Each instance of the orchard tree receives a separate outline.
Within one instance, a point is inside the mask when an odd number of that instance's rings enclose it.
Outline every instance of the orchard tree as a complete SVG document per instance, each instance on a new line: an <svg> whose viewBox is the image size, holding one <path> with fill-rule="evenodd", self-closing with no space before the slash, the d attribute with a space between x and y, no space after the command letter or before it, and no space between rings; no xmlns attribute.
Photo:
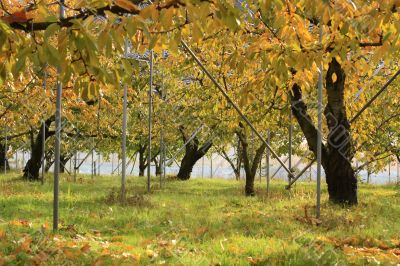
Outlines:
<svg viewBox="0 0 400 266"><path fill-rule="evenodd" d="M318 66L323 63L323 70L325 93L326 142L322 148L322 163L325 171L330 201L342 204L357 204L357 180L351 163L354 155L354 149L348 113L354 114L357 110L349 111L346 99L357 92L358 78L366 72L371 64L377 65L381 59L390 62L398 51L399 22L398 1L372 1L367 4L363 1L294 1L290 2L272 1L263 1L258 4L251 5L254 36L249 47L249 57L259 59L274 74L265 76L270 80L273 75L278 82L289 82L292 110L307 140L310 149L316 156L317 148L317 130L308 111L308 101L315 91L317 80ZM318 41L320 29L323 33L322 44Z"/></svg>

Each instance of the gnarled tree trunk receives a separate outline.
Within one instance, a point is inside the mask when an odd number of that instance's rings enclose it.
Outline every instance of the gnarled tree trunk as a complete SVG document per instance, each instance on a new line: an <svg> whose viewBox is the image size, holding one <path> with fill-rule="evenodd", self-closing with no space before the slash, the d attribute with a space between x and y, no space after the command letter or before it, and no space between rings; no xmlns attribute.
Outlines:
<svg viewBox="0 0 400 266"><path fill-rule="evenodd" d="M202 158L208 151L212 146L212 142L208 141L199 147L199 141L197 137L195 137L190 141L188 142L189 139L186 137L183 131L182 126L180 129L184 143L188 143L185 147L185 154L181 162L180 168L178 173L177 178L181 180L189 180L194 166L198 160Z"/></svg>
<svg viewBox="0 0 400 266"><path fill-rule="evenodd" d="M66 165L68 161L73 157L70 155L61 154L60 157L60 173L65 173Z"/></svg>
<svg viewBox="0 0 400 266"><path fill-rule="evenodd" d="M41 126L37 135L36 140L37 141L32 142L32 153L31 157L28 161L23 171L24 173L24 178L32 181L36 181L39 180L39 172L41 165L43 148L42 145L43 137L42 139L43 133L42 126ZM54 131L50 132L49 128L51 124L54 120L54 116L53 116L49 118L44 122L45 126L45 140L47 140L50 136L54 135Z"/></svg>
<svg viewBox="0 0 400 266"><path fill-rule="evenodd" d="M49 172L50 169L54 162L54 150L52 149L50 150L48 150L45 155L45 160L46 162L45 167L45 171L46 173Z"/></svg>
<svg viewBox="0 0 400 266"><path fill-rule="evenodd" d="M240 172L242 164L242 157L241 152L239 146L237 150L236 158L230 158L228 154L227 154L225 150L221 150L219 153L221 157L222 157L228 162L232 169L235 175L235 179L238 180L240 180Z"/></svg>
<svg viewBox="0 0 400 266"><path fill-rule="evenodd" d="M2 143L0 145L0 171L4 171L4 169L9 170L10 168L7 156L8 147L6 147L6 145Z"/></svg>
<svg viewBox="0 0 400 266"><path fill-rule="evenodd" d="M328 188L329 197L332 202L342 204L357 204L357 181L354 170L351 165L351 161L353 157L350 129L350 124L347 118L344 99L345 81L345 74L340 64L333 58L329 65L326 77L326 89L328 101L324 113L329 131L327 142L328 143L322 146L322 165L325 171ZM291 100L293 113L301 128L307 140L309 148L316 157L317 151L317 130L312 121L307 111L307 107L302 98L301 88L295 83L292 88ZM336 81L332 78L336 75Z"/></svg>
<svg viewBox="0 0 400 266"><path fill-rule="evenodd" d="M241 122L240 125L240 130L237 131L237 134L242 147L241 152L242 159L246 177L245 190L245 196L255 196L254 183L255 177L257 172L257 168L258 168L262 159L263 154L266 148L265 143L262 143L257 149L254 156L249 155L248 144L246 132L245 128Z"/></svg>
<svg viewBox="0 0 400 266"><path fill-rule="evenodd" d="M147 159L145 155L146 151L147 145L142 145L144 146L140 146L138 151L139 155L139 176L144 176L144 173L147 166Z"/></svg>
<svg viewBox="0 0 400 266"><path fill-rule="evenodd" d="M155 165L155 172L156 176L161 176L161 160L158 160L156 156L155 158L154 156L153 161Z"/></svg>

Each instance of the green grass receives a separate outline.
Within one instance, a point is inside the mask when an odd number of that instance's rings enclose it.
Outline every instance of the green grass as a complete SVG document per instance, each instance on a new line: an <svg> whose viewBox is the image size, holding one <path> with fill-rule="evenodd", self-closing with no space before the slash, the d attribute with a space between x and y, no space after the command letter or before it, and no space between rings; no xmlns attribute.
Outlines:
<svg viewBox="0 0 400 266"><path fill-rule="evenodd" d="M168 181L161 190L156 179L153 180L152 193L146 194L145 178L129 177L127 186L128 196L126 205L118 204L119 178L115 176L97 177L93 180L86 176L80 176L78 183L67 181L66 176L61 180L60 195L60 231L55 234L51 232L52 210L52 180L43 184L20 181L18 173L0 176L0 265L61 265L113 265L247 265L251 264L264 265L354 265L374 264L395 265L400 262L400 189L395 186L377 186L361 185L359 195L360 204L356 207L344 208L330 204L327 200L326 187L323 191L321 220L314 219L315 203L315 185L311 183L299 183L289 192L284 189L284 183L276 181L272 183L269 198L265 192L264 184L257 183L257 196L250 198L243 197L243 182L214 179L196 179L185 182Z"/></svg>

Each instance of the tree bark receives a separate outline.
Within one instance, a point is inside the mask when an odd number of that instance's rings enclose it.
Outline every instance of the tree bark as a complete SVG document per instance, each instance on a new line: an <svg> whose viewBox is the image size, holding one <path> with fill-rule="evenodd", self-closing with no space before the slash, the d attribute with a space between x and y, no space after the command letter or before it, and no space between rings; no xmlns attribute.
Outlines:
<svg viewBox="0 0 400 266"><path fill-rule="evenodd" d="M42 152L43 152L42 145L42 136L43 132L42 127L40 127L36 139L36 141L32 142L32 153L31 157L26 164L24 171L23 169L24 174L23 178L29 180L34 181L38 181L39 179L39 171L41 166ZM54 120L54 116L52 116L45 121L45 139L47 140L50 136L54 135L54 131L50 132L49 128L51 124Z"/></svg>
<svg viewBox="0 0 400 266"><path fill-rule="evenodd" d="M144 176L145 170L147 166L147 159L145 155L146 149L147 149L147 145L141 145L139 148L138 152L139 154L139 176Z"/></svg>
<svg viewBox="0 0 400 266"><path fill-rule="evenodd" d="M219 153L229 164L234 172L236 181L240 180L240 171L242 163L241 155L239 150L238 148L237 154L235 159L231 159L227 153L226 154L225 150L221 150Z"/></svg>
<svg viewBox="0 0 400 266"><path fill-rule="evenodd" d="M5 144L1 143L0 146L0 163L1 163L0 167L0 171L4 171L5 166L8 171L10 168L7 156L8 148Z"/></svg>
<svg viewBox="0 0 400 266"><path fill-rule="evenodd" d="M61 154L60 159L60 173L65 173L65 170L67 162L73 157L70 155Z"/></svg>
<svg viewBox="0 0 400 266"><path fill-rule="evenodd" d="M53 150L48 150L45 155L45 162L46 160L45 168L45 172L48 173L50 169L54 162L54 154Z"/></svg>
<svg viewBox="0 0 400 266"><path fill-rule="evenodd" d="M238 137L242 147L241 150L241 154L246 177L245 184L245 196L255 196L254 183L255 177L259 166L262 159L263 154L266 148L265 142L263 143L257 148L256 152L253 157L249 155L247 136L245 128L241 122L240 124L240 128L237 132Z"/></svg>
<svg viewBox="0 0 400 266"><path fill-rule="evenodd" d="M153 161L155 165L155 175L157 176L161 176L161 160L157 160L157 158L156 156L153 160Z"/></svg>
<svg viewBox="0 0 400 266"><path fill-rule="evenodd" d="M335 203L352 205L357 204L357 180L351 162L353 156L352 145L349 122L347 118L344 99L345 81L346 76L340 64L333 58L329 65L326 77L326 89L328 101L324 113L329 132L328 135L327 144L322 146L322 165L325 171L327 185L330 200ZM312 120L307 111L307 106L302 98L301 88L295 83L292 88L291 99L293 113L301 128L306 138L309 148L316 157L317 151L317 130ZM337 76L335 82L333 76Z"/></svg>
<svg viewBox="0 0 400 266"><path fill-rule="evenodd" d="M185 146L185 154L181 162L180 168L178 173L177 178L181 180L188 180L190 179L193 168L197 161L201 159L208 151L212 146L212 142L210 141L205 142L200 148L199 145L199 141L197 137L195 137ZM183 131L183 128L180 128L181 133L182 135L183 141L185 144L188 140Z"/></svg>

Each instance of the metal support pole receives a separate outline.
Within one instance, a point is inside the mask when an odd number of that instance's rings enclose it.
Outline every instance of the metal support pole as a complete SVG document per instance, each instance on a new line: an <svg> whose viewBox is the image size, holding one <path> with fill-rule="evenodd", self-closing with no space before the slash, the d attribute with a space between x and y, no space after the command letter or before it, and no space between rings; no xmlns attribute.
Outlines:
<svg viewBox="0 0 400 266"><path fill-rule="evenodd" d="M77 159L78 153L75 149L74 160L74 182L78 181L77 180Z"/></svg>
<svg viewBox="0 0 400 266"><path fill-rule="evenodd" d="M137 153L133 154L135 155L131 158L132 161L132 158L135 158L134 159L130 173L131 176L132 174L136 163L137 157Z"/></svg>
<svg viewBox="0 0 400 266"><path fill-rule="evenodd" d="M164 141L163 156L164 161L163 164L163 179L165 183L166 180L166 144Z"/></svg>
<svg viewBox="0 0 400 266"><path fill-rule="evenodd" d="M163 166L163 175L164 183L166 180L166 170L167 152L167 145L164 138L163 145L163 161L164 159ZM167 88L164 83L164 77L163 75L162 90L163 96L163 100L166 101L167 99Z"/></svg>
<svg viewBox="0 0 400 266"><path fill-rule="evenodd" d="M111 156L111 175L115 174L114 173L113 168L114 170L114 153L112 153Z"/></svg>
<svg viewBox="0 0 400 266"><path fill-rule="evenodd" d="M201 171L202 174L202 178L204 178L204 159L205 161L204 157L206 156L203 156L202 159L202 173Z"/></svg>
<svg viewBox="0 0 400 266"><path fill-rule="evenodd" d="M289 139L288 156L289 158L288 163L288 167L291 172L293 171L292 166L292 143L293 127L292 122L293 124L292 114L292 110L293 109L289 108L290 109L289 114L289 127L288 131L289 135ZM292 177L292 175L288 175L288 183L290 184Z"/></svg>
<svg viewBox="0 0 400 266"><path fill-rule="evenodd" d="M210 162L210 177L212 180L213 176L213 160L212 155L211 153Z"/></svg>
<svg viewBox="0 0 400 266"><path fill-rule="evenodd" d="M128 88L127 84L124 84L124 88L123 107L123 113L122 134L122 141L121 145L122 153L122 164L121 185L121 199L123 203L125 201L126 193L126 141L127 121L127 92ZM118 158L118 170L119 168L119 156Z"/></svg>
<svg viewBox="0 0 400 266"><path fill-rule="evenodd" d="M398 70L385 84L369 101L365 104L361 110L357 112L357 113L349 122L350 124L354 122L372 103L380 96L380 94L384 92L388 87L400 74L400 70Z"/></svg>
<svg viewBox="0 0 400 266"><path fill-rule="evenodd" d="M101 173L101 170L100 172L101 167L100 169L101 165L101 154L99 151L98 156L98 166L97 173L100 177Z"/></svg>
<svg viewBox="0 0 400 266"><path fill-rule="evenodd" d="M389 185L391 182L391 163L389 160L388 168L389 180ZM390 161L390 156L389 159Z"/></svg>
<svg viewBox="0 0 400 266"><path fill-rule="evenodd" d="M92 150L91 153L91 177L93 180L94 176L94 150Z"/></svg>
<svg viewBox="0 0 400 266"><path fill-rule="evenodd" d="M267 189L267 196L269 196L270 188L270 152L267 148L266 159L266 171ZM268 144L270 144L270 131L268 128L267 139Z"/></svg>
<svg viewBox="0 0 400 266"><path fill-rule="evenodd" d="M4 155L4 174L7 174L7 156L8 146L7 148L8 144L8 128L6 124L5 129L5 143L4 150L5 148Z"/></svg>
<svg viewBox="0 0 400 266"><path fill-rule="evenodd" d="M200 127L196 129L196 130L186 142L181 146L169 160L167 164L171 164L186 146L199 134L204 127L204 125L201 125Z"/></svg>
<svg viewBox="0 0 400 266"><path fill-rule="evenodd" d="M117 156L117 174L119 177L120 173L120 166L122 162L120 164L120 157L118 153Z"/></svg>
<svg viewBox="0 0 400 266"><path fill-rule="evenodd" d="M321 176L322 148L322 119L323 105L322 107L323 101L323 65L322 61L319 68L318 89L318 119L317 142L317 185L316 212L316 218L319 219L320 217L321 189ZM320 43L322 43L322 38L323 30L322 25L320 25Z"/></svg>
<svg viewBox="0 0 400 266"><path fill-rule="evenodd" d="M123 111L122 132L122 141L121 145L122 153L122 166L121 185L121 201L125 203L126 193L126 143L127 121L127 102L128 86L125 81L125 83L123 89ZM126 38L125 43L125 58L129 57L128 56L128 41ZM118 159L118 163L119 165L119 161ZM118 168L119 170L119 166L118 164Z"/></svg>
<svg viewBox="0 0 400 266"><path fill-rule="evenodd" d="M46 138L46 124L44 119L43 118L42 125L42 153L41 160L42 164L41 166L42 170L41 181L42 185L44 184L45 172L45 156ZM47 72L45 68L44 72L43 83L43 88L44 92L46 91L47 83Z"/></svg>
<svg viewBox="0 0 400 266"><path fill-rule="evenodd" d="M276 153L261 135L255 128L253 124L250 121L243 113L240 109L232 100L222 87L215 79L201 62L193 52L187 45L184 41L181 41L182 46L184 47L200 67L202 70L209 78L223 95L225 98L233 107L240 116L257 136L267 147L289 175L292 175L291 171L288 168L280 159L278 155Z"/></svg>
<svg viewBox="0 0 400 266"><path fill-rule="evenodd" d="M42 170L41 177L41 183L44 184L45 172L45 156L46 138L45 134L46 132L46 124L44 120L43 119L42 126L42 151L41 160L42 164L41 166Z"/></svg>
<svg viewBox="0 0 400 266"><path fill-rule="evenodd" d="M59 182L60 160L61 136L61 129L62 123L61 125L62 99L62 84L58 77L61 73L61 68L58 68L57 88L56 101L56 113L55 122L56 126L55 143L55 150L54 173L54 186L53 193L54 191L53 200L53 229L54 231L58 230L59 214ZM64 0L60 0L59 4L60 14L60 19L64 19Z"/></svg>
<svg viewBox="0 0 400 266"><path fill-rule="evenodd" d="M280 165L277 169L272 175L270 179L273 179L278 173L282 167L282 165ZM286 163L288 161L289 157L286 157L283 162Z"/></svg>
<svg viewBox="0 0 400 266"><path fill-rule="evenodd" d="M160 188L162 188L162 180L164 169L164 151L163 152L164 148L163 137L164 139L163 133L163 129L161 126L160 137Z"/></svg>
<svg viewBox="0 0 400 266"><path fill-rule="evenodd" d="M149 89L149 93L148 97L149 102L148 109L148 132L149 136L148 137L148 152L147 165L148 163L147 170L147 190L149 194L150 192L150 185L151 179L150 181L151 171L151 155L152 149L151 151L152 129L152 98L153 78L153 52L151 49L150 54L150 59L149 57L150 66L150 72Z"/></svg>
<svg viewBox="0 0 400 266"><path fill-rule="evenodd" d="M16 170L18 170L18 151L17 149L15 155L16 159L14 160L16 160L15 167Z"/></svg>
<svg viewBox="0 0 400 266"><path fill-rule="evenodd" d="M160 131L160 171L161 169L160 176L160 188L162 188L162 183L163 181L165 160L164 145L164 126L165 122L164 119L164 115L162 119L163 119ZM162 73L161 95L161 99L164 101L165 100L164 91L164 76Z"/></svg>

